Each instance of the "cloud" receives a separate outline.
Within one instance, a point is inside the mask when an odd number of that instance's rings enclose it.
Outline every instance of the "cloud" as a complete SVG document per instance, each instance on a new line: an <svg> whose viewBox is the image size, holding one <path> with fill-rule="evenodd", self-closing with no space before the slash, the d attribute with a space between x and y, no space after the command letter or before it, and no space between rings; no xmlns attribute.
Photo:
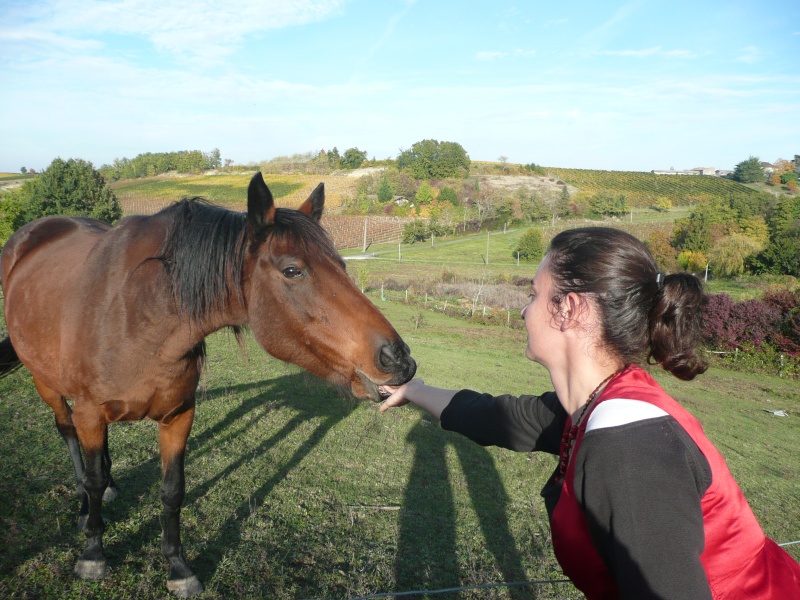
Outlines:
<svg viewBox="0 0 800 600"><path fill-rule="evenodd" d="M499 51L483 51L475 53L475 59L482 61L495 60L510 57L530 57L536 55L536 50L531 50L517 49L513 52Z"/></svg>
<svg viewBox="0 0 800 600"><path fill-rule="evenodd" d="M316 22L339 13L347 0L307 0L303 2L287 2L283 0L242 0L236 4L236 10L226 10L207 0L176 0L166 3L159 0L123 0L112 3L95 0L51 0L36 8L34 20L29 25L30 14L13 15L9 29L22 29L27 36L64 45L68 39L75 45L91 43L92 39L107 34L133 35L147 38L158 51L183 58L199 58L210 60L228 55L236 49L248 35Z"/></svg>
<svg viewBox="0 0 800 600"><path fill-rule="evenodd" d="M747 64L753 64L758 62L762 59L763 55L760 49L754 45L750 45L742 48L741 53L736 60Z"/></svg>
<svg viewBox="0 0 800 600"><path fill-rule="evenodd" d="M616 56L642 58L653 56L657 56L669 58L679 58L683 59L696 58L698 55L687 50L664 50L659 46L636 50L614 50L598 51L597 54L609 56Z"/></svg>

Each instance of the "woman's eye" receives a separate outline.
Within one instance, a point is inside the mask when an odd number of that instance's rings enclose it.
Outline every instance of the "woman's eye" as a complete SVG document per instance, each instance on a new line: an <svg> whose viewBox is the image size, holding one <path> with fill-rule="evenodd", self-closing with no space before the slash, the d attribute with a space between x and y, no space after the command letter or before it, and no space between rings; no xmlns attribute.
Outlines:
<svg viewBox="0 0 800 600"><path fill-rule="evenodd" d="M289 279L293 279L299 277L303 274L301 270L294 266L290 266L283 269L282 273L285 277Z"/></svg>

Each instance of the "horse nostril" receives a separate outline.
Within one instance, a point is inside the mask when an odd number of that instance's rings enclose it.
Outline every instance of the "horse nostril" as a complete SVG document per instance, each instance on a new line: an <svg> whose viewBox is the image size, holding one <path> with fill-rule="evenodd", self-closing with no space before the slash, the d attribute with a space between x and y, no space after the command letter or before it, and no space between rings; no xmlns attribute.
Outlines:
<svg viewBox="0 0 800 600"><path fill-rule="evenodd" d="M398 378L398 383L404 383L413 377L416 371L416 363L411 356L409 347L400 339L396 343L385 343L381 348L378 355L378 362L382 368L387 372L394 373Z"/></svg>
<svg viewBox="0 0 800 600"><path fill-rule="evenodd" d="M383 367L389 369L395 366L398 361L394 345L387 343L381 347L379 354L379 364Z"/></svg>

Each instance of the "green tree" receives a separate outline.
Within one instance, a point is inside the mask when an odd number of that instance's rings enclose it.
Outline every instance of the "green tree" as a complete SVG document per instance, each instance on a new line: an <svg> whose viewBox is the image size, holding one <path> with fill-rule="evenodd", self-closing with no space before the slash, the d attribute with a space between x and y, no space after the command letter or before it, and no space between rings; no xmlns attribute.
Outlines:
<svg viewBox="0 0 800 600"><path fill-rule="evenodd" d="M332 169L337 169L341 168L341 157L337 147L333 146L335 147L327 153L327 160L329 164Z"/></svg>
<svg viewBox="0 0 800 600"><path fill-rule="evenodd" d="M734 233L718 240L714 245L709 254L708 259L715 274L724 277L735 277L744 273L746 261L750 256L758 253L764 248L758 241L741 233Z"/></svg>
<svg viewBox="0 0 800 600"><path fill-rule="evenodd" d="M446 186L442 188L438 197L438 201L441 203L448 202L455 207L460 205L456 191L453 187Z"/></svg>
<svg viewBox="0 0 800 600"><path fill-rule="evenodd" d="M422 205L428 204L435 198L435 194L433 189L431 185L424 181L419 187L417 191L415 196L415 200L417 204Z"/></svg>
<svg viewBox="0 0 800 600"><path fill-rule="evenodd" d="M465 150L460 144L453 142L441 142L431 139L426 139L412 145L411 149L401 151L397 159L397 165L399 169L409 171L413 177L419 180L428 179L442 179L463 176L468 174L471 162Z"/></svg>
<svg viewBox="0 0 800 600"><path fill-rule="evenodd" d="M536 261L541 259L545 250L543 237L541 231L536 228L530 228L521 237L513 253L514 259L518 256L520 260L531 261Z"/></svg>
<svg viewBox="0 0 800 600"><path fill-rule="evenodd" d="M425 241L428 237L428 228L426 222L423 220L414 220L413 222L407 223L404 225L402 240L404 244L412 244L417 241Z"/></svg>
<svg viewBox="0 0 800 600"><path fill-rule="evenodd" d="M625 214L630 210L625 196L621 194L616 196L610 193L600 192L593 197L590 201L590 208L593 213L603 216L621 216Z"/></svg>
<svg viewBox="0 0 800 600"><path fill-rule="evenodd" d="M385 172L381 177L379 185L377 191L377 198L380 203L384 203L388 202L393 199L394 194L394 190L390 181Z"/></svg>
<svg viewBox="0 0 800 600"><path fill-rule="evenodd" d="M657 212L669 212L673 207L672 201L668 198L663 196L657 198L650 207L653 210Z"/></svg>
<svg viewBox="0 0 800 600"><path fill-rule="evenodd" d="M22 166L20 170L21 174L27 174L28 171L26 167Z"/></svg>
<svg viewBox="0 0 800 600"><path fill-rule="evenodd" d="M60 215L87 216L113 223L121 217L122 211L114 193L106 187L103 177L89 162L79 159L64 160L57 158L36 178L25 182L18 192L19 201L21 205L25 223L48 215Z"/></svg>
<svg viewBox="0 0 800 600"><path fill-rule="evenodd" d="M732 175L733 179L741 183L750 183L763 182L765 178L764 170L758 157L750 156L748 159L737 164Z"/></svg>
<svg viewBox="0 0 800 600"><path fill-rule="evenodd" d="M660 269L667 272L674 272L678 270L677 253L670 243L670 234L665 231L655 231L649 236L645 242Z"/></svg>
<svg viewBox="0 0 800 600"><path fill-rule="evenodd" d="M367 151L361 151L356 147L346 150L341 160L341 167L347 169L356 169L360 167L366 159Z"/></svg>
<svg viewBox="0 0 800 600"><path fill-rule="evenodd" d="M723 236L729 234L736 226L736 213L725 201L715 200L698 204L694 209L689 218L677 220L673 231L673 246L682 250L708 252L716 240Z"/></svg>

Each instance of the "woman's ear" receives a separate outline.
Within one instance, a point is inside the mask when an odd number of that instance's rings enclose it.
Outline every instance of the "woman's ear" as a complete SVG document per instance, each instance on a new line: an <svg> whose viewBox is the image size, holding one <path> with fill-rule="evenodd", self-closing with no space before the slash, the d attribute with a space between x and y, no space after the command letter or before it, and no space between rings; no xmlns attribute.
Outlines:
<svg viewBox="0 0 800 600"><path fill-rule="evenodd" d="M575 292L569 292L562 300L559 311L560 327L562 331L579 324L583 311L583 302L581 297Z"/></svg>

